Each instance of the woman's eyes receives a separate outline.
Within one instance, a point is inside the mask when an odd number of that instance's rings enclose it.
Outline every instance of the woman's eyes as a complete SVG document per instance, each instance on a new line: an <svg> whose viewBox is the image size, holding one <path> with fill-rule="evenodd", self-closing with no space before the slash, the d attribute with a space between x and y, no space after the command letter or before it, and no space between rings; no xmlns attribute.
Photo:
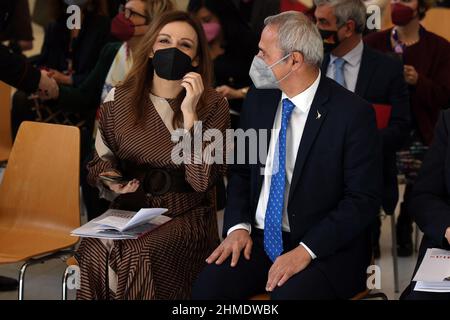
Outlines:
<svg viewBox="0 0 450 320"><path fill-rule="evenodd" d="M185 42L186 43L181 43L180 46L187 49L191 49L192 47L193 46L189 43ZM165 44L169 44L172 43L168 40L170 39L161 39L160 38L159 43Z"/></svg>

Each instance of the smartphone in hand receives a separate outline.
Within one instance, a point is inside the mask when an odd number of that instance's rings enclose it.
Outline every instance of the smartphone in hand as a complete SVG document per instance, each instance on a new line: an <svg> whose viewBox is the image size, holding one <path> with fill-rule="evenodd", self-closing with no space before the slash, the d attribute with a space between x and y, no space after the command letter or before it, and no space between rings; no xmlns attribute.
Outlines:
<svg viewBox="0 0 450 320"><path fill-rule="evenodd" d="M119 184L124 185L128 184L129 180L128 180L121 176L109 175L99 175L99 177L102 181L107 182Z"/></svg>

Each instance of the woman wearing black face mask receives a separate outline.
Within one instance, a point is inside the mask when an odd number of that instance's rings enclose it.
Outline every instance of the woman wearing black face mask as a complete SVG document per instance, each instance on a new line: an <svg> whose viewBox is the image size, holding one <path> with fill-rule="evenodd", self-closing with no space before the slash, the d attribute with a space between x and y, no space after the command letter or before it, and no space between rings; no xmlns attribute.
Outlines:
<svg viewBox="0 0 450 320"><path fill-rule="evenodd" d="M424 29L420 23L431 3L427 0L392 0L391 5L391 14L394 27L384 31L368 35L364 40L369 46L398 56L404 61L404 77L409 87L411 111L413 122L413 128L410 141L405 150L399 154L399 170L405 174L406 180L406 188L397 227L398 244L399 244L398 252L399 256L408 256L412 254L412 218L409 212L407 204L414 181L425 153L433 138L433 133L440 111L450 105L450 44L444 39L439 36Z"/></svg>
<svg viewBox="0 0 450 320"><path fill-rule="evenodd" d="M81 269L81 288L78 292L78 299L189 299L192 283L203 266L207 256L218 243L218 238L213 188L216 181L224 175L225 166L199 158L200 154L207 155L211 142L200 142L199 150L190 155L185 149L184 162L176 162L179 152L171 153L178 144L171 139L182 129L183 141L190 145L185 133L198 134L210 129L216 129L224 135L229 125L228 103L211 86L211 65L206 40L201 27L187 13L176 11L163 14L155 20L143 38L135 55L133 67L124 83L111 91L102 106L99 118L99 131L94 158L88 165L90 183L98 187L103 197L111 199L115 208L134 210L144 207L161 207L170 209L166 214L174 219L170 222L136 240L127 240L104 243L97 239L83 239L77 254ZM128 183L110 183L101 178L106 175L123 177ZM194 121L202 121L202 127L194 126Z"/></svg>
<svg viewBox="0 0 450 320"><path fill-rule="evenodd" d="M89 124L92 128L96 111L111 89L123 81L133 64L133 56L139 42L150 26L144 24L151 22L152 18L160 15L164 12L173 10L174 6L171 0L128 0L125 5L120 7L111 24L111 34L117 38L121 38L123 42L109 42L102 49L96 64L84 81L77 87L63 85L59 86L59 94L51 97L58 108L64 110L76 111L91 115ZM93 146L92 139L93 135L90 131L85 138L86 152L81 170L82 174L81 180L84 200L89 220L93 219L103 213L107 209L109 202L99 198L97 189L89 186L86 180L87 170L84 163L92 159Z"/></svg>

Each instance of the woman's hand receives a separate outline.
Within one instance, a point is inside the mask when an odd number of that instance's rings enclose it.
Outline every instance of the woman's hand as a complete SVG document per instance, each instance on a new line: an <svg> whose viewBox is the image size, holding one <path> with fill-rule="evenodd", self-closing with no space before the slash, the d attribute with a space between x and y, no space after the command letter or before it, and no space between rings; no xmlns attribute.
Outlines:
<svg viewBox="0 0 450 320"><path fill-rule="evenodd" d="M202 79L200 74L193 72L189 72L191 73L186 74L182 80L181 85L186 91L186 95L181 105L181 111L183 112L184 122L185 129L189 130L197 119L197 114L196 109L201 96L204 91L204 87Z"/></svg>
<svg viewBox="0 0 450 320"><path fill-rule="evenodd" d="M59 88L57 82L51 77L47 71L43 70L40 71L41 75L38 91L38 95L40 99L45 100L56 99L59 95Z"/></svg>
<svg viewBox="0 0 450 320"><path fill-rule="evenodd" d="M410 85L415 85L417 84L419 75L414 67L410 65L405 65L404 68L404 73L405 81Z"/></svg>
<svg viewBox="0 0 450 320"><path fill-rule="evenodd" d="M112 191L118 194L122 194L133 193L139 188L140 184L139 180L135 179L132 180L125 184L115 182L107 181L106 181L102 179L102 182ZM102 175L106 176L121 177L121 176L118 172L114 171L108 171L100 173L100 178Z"/></svg>
<svg viewBox="0 0 450 320"><path fill-rule="evenodd" d="M52 69L51 69L48 74L51 77L59 84L68 85L73 85L73 80L71 76L72 75L66 75L56 70Z"/></svg>
<svg viewBox="0 0 450 320"><path fill-rule="evenodd" d="M447 240L450 246L450 228L449 226L446 230L445 237Z"/></svg>

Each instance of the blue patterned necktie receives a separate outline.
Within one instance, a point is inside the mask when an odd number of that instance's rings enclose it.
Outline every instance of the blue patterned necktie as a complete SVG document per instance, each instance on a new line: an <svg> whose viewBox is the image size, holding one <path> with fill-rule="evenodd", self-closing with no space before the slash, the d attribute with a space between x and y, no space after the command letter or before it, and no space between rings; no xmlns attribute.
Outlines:
<svg viewBox="0 0 450 320"><path fill-rule="evenodd" d="M341 86L346 87L346 85L344 75L344 66L346 62L343 58L338 58L334 61L335 69L335 76L334 80L341 85Z"/></svg>
<svg viewBox="0 0 450 320"><path fill-rule="evenodd" d="M274 261L283 252L282 227L282 220L284 204L284 200L286 177L286 170L285 166L286 158L286 133L290 118L295 105L288 99L283 99L282 104L282 112L281 127L274 156L273 167L269 196L265 217L264 236L264 245L265 251L271 260Z"/></svg>

